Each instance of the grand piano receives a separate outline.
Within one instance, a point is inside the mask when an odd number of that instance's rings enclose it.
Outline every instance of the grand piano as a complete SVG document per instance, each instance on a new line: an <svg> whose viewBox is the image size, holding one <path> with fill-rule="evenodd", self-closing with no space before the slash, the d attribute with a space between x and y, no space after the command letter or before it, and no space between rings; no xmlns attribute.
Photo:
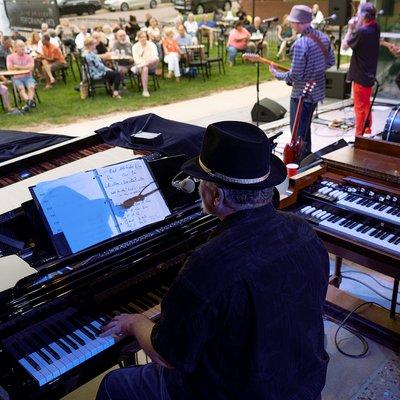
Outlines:
<svg viewBox="0 0 400 400"><path fill-rule="evenodd" d="M50 242L42 220L30 196L18 207L0 214L0 263L17 256L34 269L34 273L18 281L14 286L0 292L0 399L3 388L12 399L54 399L62 396L118 363L121 351L127 345L132 346L129 340L116 341L113 337L103 338L98 337L101 327L116 314L123 313L142 313L154 319L160 314L159 304L191 251L206 241L217 222L216 218L203 213L198 195L179 192L170 184L185 159L181 156L164 157L156 153L148 153L145 157L172 213L164 220L133 232L123 234L70 256L59 257ZM70 171L75 162L75 170L85 169L100 155L107 160L117 149L104 143L98 135L66 142L38 154L27 155L14 162L8 162L0 166L0 192L3 199L8 198L13 205L12 188L24 184L25 194L29 185L45 179L46 173L65 174L63 167ZM121 162L121 154L127 159L134 157L131 151L126 150L117 157Z"/></svg>
<svg viewBox="0 0 400 400"><path fill-rule="evenodd" d="M129 344L127 340L117 342L112 338L98 338L99 329L115 314L136 312L157 318L161 299L191 251L204 242L217 224L216 218L203 214L196 194L177 193L170 185L171 178L178 171L181 160L175 157L168 158L152 153L146 157L173 214L165 220L132 233L122 235L68 257L58 258L50 244L29 197L18 207L3 211L0 217L0 258L16 254L38 272L20 280L12 287L0 293L0 387L7 391L12 399L56 399L68 393L117 363L122 349ZM397 290L400 275L400 180L399 176L400 146L386 142L357 138L355 147L346 147L326 155L322 163L290 179L289 189L281 198L280 208L300 214L310 222L331 253L337 255L337 267L331 283L339 287L341 259L348 259L393 277ZM116 151L112 146L104 144L97 135L81 139L73 140L42 153L24 157L17 161L0 166L0 193L10 196L12 186L26 184L24 179L40 181L48 173L84 160L86 168L90 159ZM394 290L391 317L395 318L394 310L397 291ZM394 339L399 343L399 333Z"/></svg>

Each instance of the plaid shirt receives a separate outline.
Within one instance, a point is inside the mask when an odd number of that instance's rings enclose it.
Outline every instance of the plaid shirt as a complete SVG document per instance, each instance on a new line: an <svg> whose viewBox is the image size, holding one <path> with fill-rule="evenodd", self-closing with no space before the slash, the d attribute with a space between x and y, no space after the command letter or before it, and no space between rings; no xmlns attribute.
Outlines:
<svg viewBox="0 0 400 400"><path fill-rule="evenodd" d="M321 32L310 27L305 29L300 38L297 39L291 48L292 67L287 73L277 73L276 78L280 80L285 80L288 85L293 85L291 98L299 98L307 81L314 80L316 84L313 91L305 101L318 102L325 98L325 71L330 67L334 65L335 61L334 54L327 36ZM322 42L326 47L328 51L328 59L326 63L322 51L316 42L307 35L311 33L320 38Z"/></svg>

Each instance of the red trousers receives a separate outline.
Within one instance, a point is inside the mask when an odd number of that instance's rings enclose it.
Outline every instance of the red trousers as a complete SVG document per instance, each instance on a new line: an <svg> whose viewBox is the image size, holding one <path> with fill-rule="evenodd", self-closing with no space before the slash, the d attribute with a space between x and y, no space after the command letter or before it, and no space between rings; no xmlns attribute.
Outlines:
<svg viewBox="0 0 400 400"><path fill-rule="evenodd" d="M370 104L371 104L370 99L372 92L372 87L366 87L354 82L353 85L354 110L355 112L355 136L361 136L363 131L364 124L369 112ZM364 133L371 133L372 119L370 115L368 122L367 127Z"/></svg>

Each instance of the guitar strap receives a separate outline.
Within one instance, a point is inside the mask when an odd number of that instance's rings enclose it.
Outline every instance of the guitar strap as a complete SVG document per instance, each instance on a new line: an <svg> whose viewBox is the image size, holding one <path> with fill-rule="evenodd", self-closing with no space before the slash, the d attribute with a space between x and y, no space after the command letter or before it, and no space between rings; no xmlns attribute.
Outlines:
<svg viewBox="0 0 400 400"><path fill-rule="evenodd" d="M313 32L309 32L311 33L306 34L306 36L313 40L319 47L321 50L323 54L325 62L325 64L327 64L329 56L328 50L323 43L319 36L318 36Z"/></svg>

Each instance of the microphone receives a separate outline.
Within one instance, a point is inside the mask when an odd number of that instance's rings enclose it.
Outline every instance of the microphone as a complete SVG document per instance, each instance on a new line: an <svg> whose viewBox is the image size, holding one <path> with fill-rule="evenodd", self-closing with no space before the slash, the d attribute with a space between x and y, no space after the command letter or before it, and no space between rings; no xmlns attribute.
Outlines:
<svg viewBox="0 0 400 400"><path fill-rule="evenodd" d="M323 21L327 22L330 21L335 21L337 19L337 15L335 14L333 14L323 19Z"/></svg>
<svg viewBox="0 0 400 400"><path fill-rule="evenodd" d="M262 20L262 23L268 23L275 22L279 20L279 18L275 16L276 17L272 17Z"/></svg>
<svg viewBox="0 0 400 400"><path fill-rule="evenodd" d="M194 181L189 177L188 177L180 181L174 180L173 179L171 183L173 187L183 192L188 194L193 193L196 187L196 185Z"/></svg>
<svg viewBox="0 0 400 400"><path fill-rule="evenodd" d="M382 9L377 12L377 16L383 16L385 14L384 9Z"/></svg>

